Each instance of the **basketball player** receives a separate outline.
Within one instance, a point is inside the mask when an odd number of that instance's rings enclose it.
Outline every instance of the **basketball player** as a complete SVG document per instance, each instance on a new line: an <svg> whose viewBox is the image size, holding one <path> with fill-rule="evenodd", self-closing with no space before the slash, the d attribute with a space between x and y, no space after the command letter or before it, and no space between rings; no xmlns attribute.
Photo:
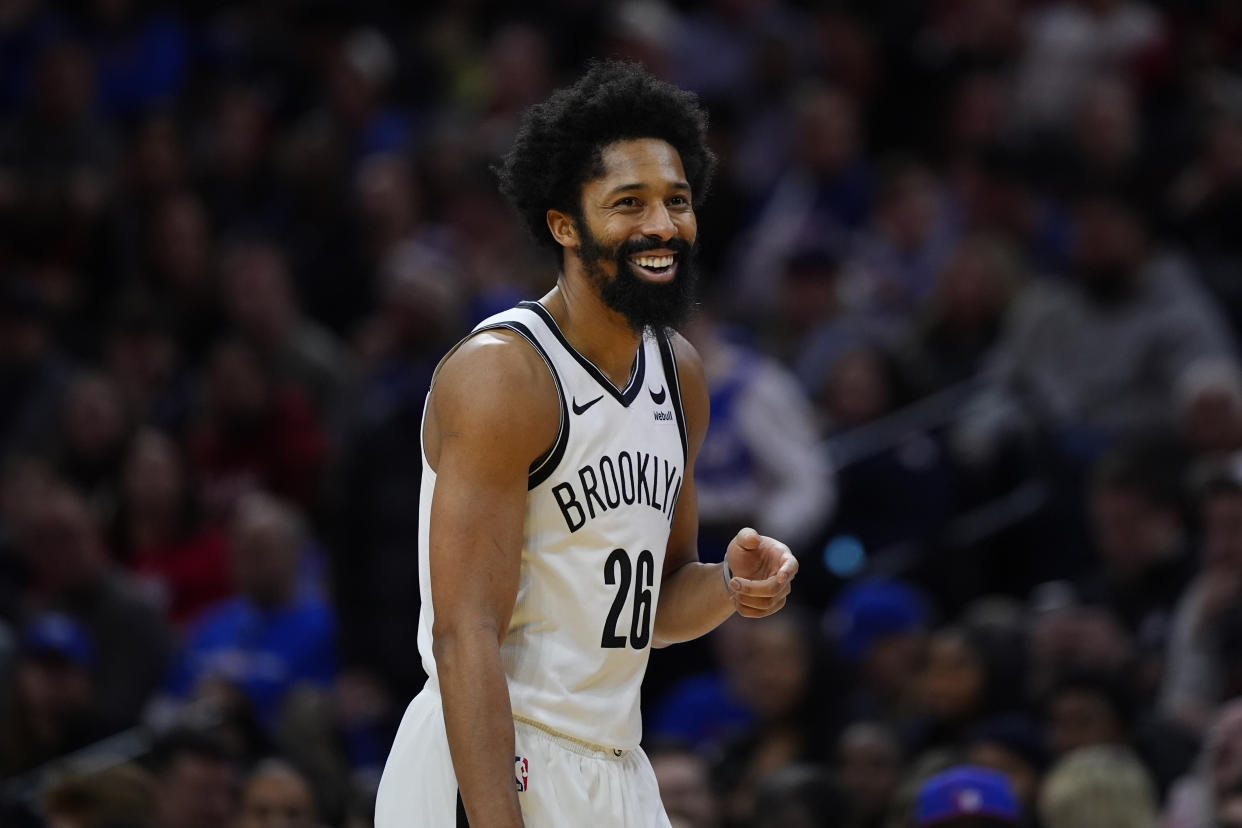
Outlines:
<svg viewBox="0 0 1242 828"><path fill-rule="evenodd" d="M552 291L483 322L444 359L432 383L423 424L424 469L419 543L422 607L418 645L429 679L404 716L380 784L376 828L443 825L620 828L668 826L650 765L640 749L639 689L651 648L703 636L733 613L762 617L782 608L799 565L784 544L743 528L729 545L724 565L699 563L693 465L708 422L708 397L700 359L673 328L691 309L695 203L706 191L715 159L705 144L706 118L693 96L657 81L632 64L604 63L527 112L498 177L533 234L560 254L561 269Z"/></svg>

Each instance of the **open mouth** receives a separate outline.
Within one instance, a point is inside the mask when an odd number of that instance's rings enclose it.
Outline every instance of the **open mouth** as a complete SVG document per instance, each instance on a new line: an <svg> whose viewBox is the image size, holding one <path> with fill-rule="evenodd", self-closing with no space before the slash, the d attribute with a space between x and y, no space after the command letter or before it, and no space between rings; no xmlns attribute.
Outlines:
<svg viewBox="0 0 1242 828"><path fill-rule="evenodd" d="M677 255L670 253L655 255L647 254L630 257L629 261L632 267L642 276L655 281L667 281L674 276L677 266Z"/></svg>

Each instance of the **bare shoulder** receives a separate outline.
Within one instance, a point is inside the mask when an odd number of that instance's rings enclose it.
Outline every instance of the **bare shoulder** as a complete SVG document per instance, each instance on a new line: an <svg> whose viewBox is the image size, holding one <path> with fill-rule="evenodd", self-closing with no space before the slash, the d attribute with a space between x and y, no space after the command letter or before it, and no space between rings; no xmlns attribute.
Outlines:
<svg viewBox="0 0 1242 828"><path fill-rule="evenodd" d="M703 365L701 357L696 348L681 334L674 330L670 330L667 335L676 359L679 374L689 371L695 371L702 376L703 370Z"/></svg>
<svg viewBox="0 0 1242 828"><path fill-rule="evenodd" d="M680 391L688 429L695 447L700 445L706 433L710 412L709 395L702 358L695 347L684 336L672 330L668 335L676 363Z"/></svg>
<svg viewBox="0 0 1242 828"><path fill-rule="evenodd" d="M445 358L434 377L423 435L428 458L435 468L442 447L449 441L458 441L471 451L487 452L495 461L531 462L556 441L560 404L556 387L548 366L531 344L518 334L504 330L479 333L467 339Z"/></svg>

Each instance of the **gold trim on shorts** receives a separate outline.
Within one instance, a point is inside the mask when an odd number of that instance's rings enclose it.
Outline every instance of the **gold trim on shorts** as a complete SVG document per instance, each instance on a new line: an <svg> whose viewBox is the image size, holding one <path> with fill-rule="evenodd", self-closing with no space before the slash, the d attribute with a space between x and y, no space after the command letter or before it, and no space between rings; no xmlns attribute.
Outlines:
<svg viewBox="0 0 1242 828"><path fill-rule="evenodd" d="M624 757L630 750L605 746L576 737L553 728L535 720L519 714L513 714L513 721L537 729L555 738L569 742L584 748L616 758Z"/></svg>

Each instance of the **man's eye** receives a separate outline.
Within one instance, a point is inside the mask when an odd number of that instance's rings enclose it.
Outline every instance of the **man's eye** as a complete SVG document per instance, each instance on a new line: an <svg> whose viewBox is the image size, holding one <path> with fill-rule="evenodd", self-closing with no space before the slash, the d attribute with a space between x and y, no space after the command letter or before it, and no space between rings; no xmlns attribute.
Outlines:
<svg viewBox="0 0 1242 828"><path fill-rule="evenodd" d="M638 199L634 197L626 197L617 201L614 206L619 207L635 207L639 205Z"/></svg>
<svg viewBox="0 0 1242 828"><path fill-rule="evenodd" d="M683 196L675 196L670 199L669 203L674 206L688 206L689 202L687 198Z"/></svg>

